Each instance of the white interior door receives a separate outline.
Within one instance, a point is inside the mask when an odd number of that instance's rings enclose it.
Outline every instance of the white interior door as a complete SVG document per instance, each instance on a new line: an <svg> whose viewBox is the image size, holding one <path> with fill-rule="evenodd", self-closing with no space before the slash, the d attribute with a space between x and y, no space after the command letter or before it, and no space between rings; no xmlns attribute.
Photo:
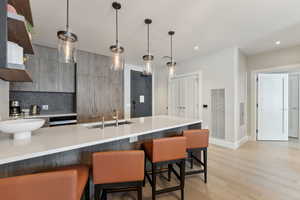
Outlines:
<svg viewBox="0 0 300 200"><path fill-rule="evenodd" d="M183 107L184 107L185 117L188 118L198 118L199 116L199 105L198 94L200 94L196 91L199 91L198 85L198 81L197 77L193 76L186 79L185 80L185 103Z"/></svg>
<svg viewBox="0 0 300 200"><path fill-rule="evenodd" d="M179 104L179 81L177 80L172 80L174 81L170 81L169 84L168 106L168 113L169 115L178 116L179 114L179 108L178 110Z"/></svg>
<svg viewBox="0 0 300 200"><path fill-rule="evenodd" d="M181 117L185 117L185 112L184 108L185 104L185 99L186 83L184 78L181 78L177 79L177 80L179 84L179 107L178 105L179 115Z"/></svg>
<svg viewBox="0 0 300 200"><path fill-rule="evenodd" d="M289 74L289 137L298 138L299 134L298 132L299 130L299 75L297 74Z"/></svg>
<svg viewBox="0 0 300 200"><path fill-rule="evenodd" d="M279 140L288 141L288 74L279 74L276 73L272 74L258 74L258 97L257 101L258 105L257 110L257 126L258 130L257 137L258 140Z"/></svg>
<svg viewBox="0 0 300 200"><path fill-rule="evenodd" d="M168 114L186 118L199 118L199 80L198 76L194 75L190 75L192 76L173 77L169 82L169 104L169 110Z"/></svg>

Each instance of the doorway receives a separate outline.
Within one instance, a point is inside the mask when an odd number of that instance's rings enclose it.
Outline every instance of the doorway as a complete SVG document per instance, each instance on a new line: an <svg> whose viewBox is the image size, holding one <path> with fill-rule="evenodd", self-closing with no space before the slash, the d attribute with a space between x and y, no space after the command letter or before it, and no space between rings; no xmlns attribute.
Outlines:
<svg viewBox="0 0 300 200"><path fill-rule="evenodd" d="M130 91L131 113L131 117L135 118L138 117L143 117L152 116L152 75L148 76L143 75L143 73L139 71L131 70L130 75Z"/></svg>
<svg viewBox="0 0 300 200"><path fill-rule="evenodd" d="M288 96L288 73L262 73L258 74L257 85L257 140L271 140L288 141L288 134L289 130L288 125L289 120L288 118L289 114L288 109L289 105Z"/></svg>

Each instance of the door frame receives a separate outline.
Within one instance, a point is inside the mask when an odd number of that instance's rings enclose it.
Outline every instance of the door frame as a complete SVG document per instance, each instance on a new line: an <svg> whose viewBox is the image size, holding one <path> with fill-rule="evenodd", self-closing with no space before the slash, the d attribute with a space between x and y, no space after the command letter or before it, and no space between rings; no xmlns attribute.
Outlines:
<svg viewBox="0 0 300 200"><path fill-rule="evenodd" d="M126 119L131 118L131 73L132 69L134 71L143 72L145 67L137 65L132 65L126 64L124 68L124 118ZM155 80L154 78L155 76L153 71L152 76L152 114L154 117L155 113L155 101L154 103L155 97L154 84Z"/></svg>
<svg viewBox="0 0 300 200"><path fill-rule="evenodd" d="M250 124L249 129L251 130L248 130L250 134L250 140L258 141L257 140L257 136L256 132L257 126L257 111L256 107L257 101L257 81L258 75L259 73L278 72L287 72L290 70L300 69L300 63L298 64L289 65L283 66L278 66L266 68L261 67L261 69L251 71L249 74L250 78L249 77L250 84L250 88L248 88L249 93L248 94L250 101L249 107L248 108L250 112L249 113L250 117L247 118L250 119Z"/></svg>
<svg viewBox="0 0 300 200"><path fill-rule="evenodd" d="M298 136L296 137L291 137L291 138L300 139L300 71L298 72L290 72L289 75L298 75ZM288 137L290 138L290 136Z"/></svg>
<svg viewBox="0 0 300 200"><path fill-rule="evenodd" d="M170 90L170 82L174 79L178 78L178 79L191 76L196 76L198 79L198 95L199 103L198 101L199 106L198 111L199 115L199 119L202 119L203 104L202 103L202 90L203 92L202 88L203 86L202 71L196 71L196 72L181 74L172 76L174 77L169 77L168 82L168 116L169 114L169 108L170 102L169 98Z"/></svg>

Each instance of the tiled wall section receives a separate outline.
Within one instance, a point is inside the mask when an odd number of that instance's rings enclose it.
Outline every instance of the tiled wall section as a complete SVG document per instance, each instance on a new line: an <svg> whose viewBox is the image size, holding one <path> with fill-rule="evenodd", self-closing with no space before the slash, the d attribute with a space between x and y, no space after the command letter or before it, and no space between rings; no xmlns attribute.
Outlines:
<svg viewBox="0 0 300 200"><path fill-rule="evenodd" d="M48 105L49 109L48 111L44 110L40 110L42 114L55 113L71 113L76 112L75 97L75 93L65 93L43 92L31 92L15 91L11 91L10 94L10 100L19 100L21 104L22 109L25 108L30 108L31 105L37 105L41 106L44 105Z"/></svg>

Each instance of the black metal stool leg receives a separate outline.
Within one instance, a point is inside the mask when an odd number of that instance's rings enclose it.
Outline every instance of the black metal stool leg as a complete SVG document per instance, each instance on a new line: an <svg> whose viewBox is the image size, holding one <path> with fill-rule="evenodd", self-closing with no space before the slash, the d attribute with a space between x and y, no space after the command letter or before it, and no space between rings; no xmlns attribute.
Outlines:
<svg viewBox="0 0 300 200"><path fill-rule="evenodd" d="M168 164L168 180L170 183L171 179L172 165L173 164Z"/></svg>
<svg viewBox="0 0 300 200"><path fill-rule="evenodd" d="M142 200L142 186L138 186L137 190L138 194L138 200Z"/></svg>
<svg viewBox="0 0 300 200"><path fill-rule="evenodd" d="M181 161L180 168L180 180L181 196L181 200L184 200L184 194L185 178L185 161Z"/></svg>
<svg viewBox="0 0 300 200"><path fill-rule="evenodd" d="M152 163L152 200L155 200L156 198L156 173L157 169L156 169L157 167L155 163Z"/></svg>
<svg viewBox="0 0 300 200"><path fill-rule="evenodd" d="M89 200L90 198L90 192L89 187L89 183L87 183L85 187L84 196L85 200Z"/></svg>
<svg viewBox="0 0 300 200"><path fill-rule="evenodd" d="M94 189L94 196L95 200L100 200L100 194L101 192L99 187L97 186L95 186Z"/></svg>
<svg viewBox="0 0 300 200"><path fill-rule="evenodd" d="M104 190L102 190L101 196L101 200L107 200L107 192Z"/></svg>
<svg viewBox="0 0 300 200"><path fill-rule="evenodd" d="M203 154L204 161L204 182L207 183L207 149L206 149L204 150L203 151L204 156Z"/></svg>
<svg viewBox="0 0 300 200"><path fill-rule="evenodd" d="M192 156L194 155L192 154L194 153L190 152L190 168L193 169L194 165L194 160Z"/></svg>

